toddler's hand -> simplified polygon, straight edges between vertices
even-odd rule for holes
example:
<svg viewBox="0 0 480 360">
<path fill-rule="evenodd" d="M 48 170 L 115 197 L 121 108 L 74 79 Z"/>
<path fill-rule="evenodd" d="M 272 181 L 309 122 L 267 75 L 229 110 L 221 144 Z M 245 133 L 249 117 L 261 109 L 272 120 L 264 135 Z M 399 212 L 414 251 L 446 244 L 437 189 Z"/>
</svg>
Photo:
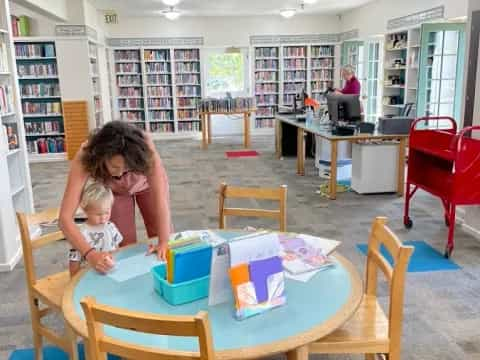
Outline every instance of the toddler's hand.
<svg viewBox="0 0 480 360">
<path fill-rule="evenodd" d="M 93 268 L 99 272 L 104 274 L 108 272 L 113 267 L 114 263 L 112 258 L 110 254 L 103 252 L 92 251 L 87 255 L 86 259 L 92 268 Z"/>
</svg>

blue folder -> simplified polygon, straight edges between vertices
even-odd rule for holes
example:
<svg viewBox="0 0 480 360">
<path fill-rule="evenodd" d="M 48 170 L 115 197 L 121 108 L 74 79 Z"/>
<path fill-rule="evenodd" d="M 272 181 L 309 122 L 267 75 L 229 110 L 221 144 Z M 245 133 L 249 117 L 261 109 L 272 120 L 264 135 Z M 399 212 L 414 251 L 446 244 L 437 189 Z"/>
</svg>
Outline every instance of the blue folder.
<svg viewBox="0 0 480 360">
<path fill-rule="evenodd" d="M 174 267 L 173 272 L 173 283 L 178 283 L 188 281 L 206 276 L 210 274 L 212 251 L 212 247 L 208 244 L 194 244 L 196 245 L 187 246 L 182 248 L 174 249 L 173 252 L 174 259 L 173 264 Z"/>
</svg>

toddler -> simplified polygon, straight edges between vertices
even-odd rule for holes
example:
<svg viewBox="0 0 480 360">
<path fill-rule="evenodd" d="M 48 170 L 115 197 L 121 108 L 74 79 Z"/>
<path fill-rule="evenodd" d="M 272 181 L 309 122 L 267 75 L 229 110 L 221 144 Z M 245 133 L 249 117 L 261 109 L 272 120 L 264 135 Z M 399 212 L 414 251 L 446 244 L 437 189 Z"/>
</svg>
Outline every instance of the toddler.
<svg viewBox="0 0 480 360">
<path fill-rule="evenodd" d="M 99 182 L 88 181 L 83 190 L 80 206 L 86 215 L 86 222 L 80 225 L 80 230 L 82 234 L 91 247 L 88 251 L 111 252 L 117 249 L 123 238 L 116 225 L 109 221 L 114 198 L 112 191 Z M 82 261 L 82 257 L 79 251 L 72 248 L 69 252 L 69 268 L 71 277 L 79 271 Z M 110 256 L 106 261 L 114 261 Z"/>
</svg>

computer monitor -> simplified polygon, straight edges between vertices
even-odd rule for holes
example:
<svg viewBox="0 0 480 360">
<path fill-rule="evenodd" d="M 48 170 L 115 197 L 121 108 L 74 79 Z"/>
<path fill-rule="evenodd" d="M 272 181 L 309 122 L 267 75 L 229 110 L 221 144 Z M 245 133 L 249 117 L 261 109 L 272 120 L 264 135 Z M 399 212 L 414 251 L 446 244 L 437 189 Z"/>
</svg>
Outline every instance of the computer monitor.
<svg viewBox="0 0 480 360">
<path fill-rule="evenodd" d="M 348 95 L 326 94 L 329 115 L 330 119 L 333 123 L 344 122 L 357 122 L 361 120 L 361 110 L 359 96 L 357 95 Z"/>
</svg>

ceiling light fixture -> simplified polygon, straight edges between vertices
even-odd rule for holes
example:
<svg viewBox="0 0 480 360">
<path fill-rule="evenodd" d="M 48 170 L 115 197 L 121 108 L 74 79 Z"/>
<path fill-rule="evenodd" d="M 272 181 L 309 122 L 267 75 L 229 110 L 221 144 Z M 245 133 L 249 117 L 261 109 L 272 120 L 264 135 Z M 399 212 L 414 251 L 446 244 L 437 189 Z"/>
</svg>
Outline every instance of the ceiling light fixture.
<svg viewBox="0 0 480 360">
<path fill-rule="evenodd" d="M 175 6 L 180 3 L 181 0 L 162 0 L 162 2 L 166 5 L 171 7 Z"/>
<path fill-rule="evenodd" d="M 306 4 L 312 4 L 316 2 L 318 0 L 304 0 L 302 1 Z"/>
<path fill-rule="evenodd" d="M 293 17 L 296 13 L 296 9 L 292 8 L 287 8 L 285 9 L 281 9 L 280 11 L 280 15 L 285 18 L 289 18 Z"/>
<path fill-rule="evenodd" d="M 176 11 L 173 7 L 171 7 L 167 10 L 162 11 L 162 13 L 167 19 L 171 20 L 175 20 L 179 18 L 181 14 L 180 13 L 177 9 Z"/>
</svg>

